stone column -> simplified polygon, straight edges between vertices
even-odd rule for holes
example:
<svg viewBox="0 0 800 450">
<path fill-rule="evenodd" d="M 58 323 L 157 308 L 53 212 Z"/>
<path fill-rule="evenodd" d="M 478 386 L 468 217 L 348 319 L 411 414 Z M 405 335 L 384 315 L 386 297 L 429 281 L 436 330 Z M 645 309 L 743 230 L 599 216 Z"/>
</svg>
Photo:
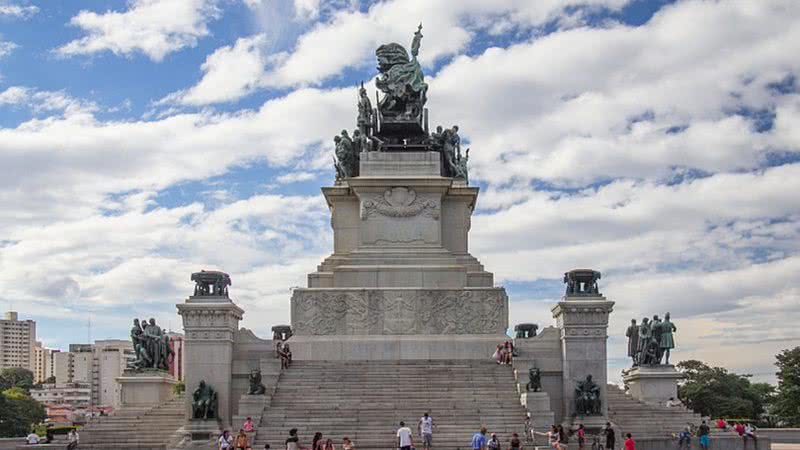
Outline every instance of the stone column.
<svg viewBox="0 0 800 450">
<path fill-rule="evenodd" d="M 183 304 L 177 305 L 178 311 L 182 317 L 185 334 L 185 354 L 186 414 L 187 419 L 191 419 L 191 408 L 192 394 L 202 379 L 215 390 L 218 396 L 219 418 L 223 427 L 230 428 L 232 415 L 231 406 L 231 388 L 234 334 L 238 329 L 238 324 L 242 317 L 243 311 L 226 296 L 208 295 L 190 296 Z"/>
<path fill-rule="evenodd" d="M 575 413 L 575 388 L 578 381 L 585 380 L 587 375 L 592 375 L 593 380 L 600 388 L 601 396 L 602 414 L 598 416 L 579 417 L 574 420 L 582 422 L 587 426 L 602 426 L 607 419 L 607 351 L 606 347 L 608 318 L 614 304 L 598 293 L 592 294 L 567 295 L 551 310 L 561 333 L 561 340 L 563 367 L 563 421 L 568 423 Z"/>
</svg>

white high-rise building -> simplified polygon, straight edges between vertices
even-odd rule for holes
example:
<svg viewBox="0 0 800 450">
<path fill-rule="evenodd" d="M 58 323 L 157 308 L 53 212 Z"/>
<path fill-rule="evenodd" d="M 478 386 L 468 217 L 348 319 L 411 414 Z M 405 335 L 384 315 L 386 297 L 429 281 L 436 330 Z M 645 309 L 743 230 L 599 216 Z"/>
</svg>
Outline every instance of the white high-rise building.
<svg viewBox="0 0 800 450">
<path fill-rule="evenodd" d="M 5 313 L 4 319 L 0 321 L 0 369 L 9 368 L 24 368 L 30 370 L 35 373 L 36 368 L 35 359 L 36 333 L 36 323 L 32 320 L 19 321 L 17 312 L 10 311 Z"/>
<path fill-rule="evenodd" d="M 127 340 L 97 340 L 94 345 L 80 344 L 71 344 L 68 352 L 56 353 L 54 357 L 56 383 L 60 385 L 71 383 L 88 383 L 91 387 L 91 406 L 110 406 L 116 408 L 120 405 L 120 389 L 116 380 L 122 373 L 127 366 L 128 360 L 134 356 L 131 342 Z"/>
</svg>

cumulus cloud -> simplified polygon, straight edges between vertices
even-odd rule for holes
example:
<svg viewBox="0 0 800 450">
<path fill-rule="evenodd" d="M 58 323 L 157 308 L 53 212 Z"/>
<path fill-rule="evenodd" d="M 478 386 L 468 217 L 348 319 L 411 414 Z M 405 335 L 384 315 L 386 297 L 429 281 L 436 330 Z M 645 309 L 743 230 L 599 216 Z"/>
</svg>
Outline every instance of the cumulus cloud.
<svg viewBox="0 0 800 450">
<path fill-rule="evenodd" d="M 94 103 L 73 97 L 62 91 L 43 91 L 33 88 L 22 86 L 11 86 L 0 93 L 0 106 L 11 106 L 28 108 L 35 113 L 44 113 L 61 112 L 66 115 L 71 115 L 94 112 L 98 109 Z"/>
<path fill-rule="evenodd" d="M 216 0 L 133 0 L 126 11 L 109 11 L 102 13 L 84 10 L 70 20 L 71 25 L 81 29 L 86 35 L 78 39 L 71 41 L 55 50 L 61 56 L 87 55 L 109 51 L 117 55 L 130 56 L 139 51 L 154 61 L 160 61 L 168 54 L 186 47 L 194 47 L 199 39 L 209 34 L 208 23 L 221 15 Z"/>
<path fill-rule="evenodd" d="M 258 88 L 261 84 L 267 57 L 262 49 L 266 42 L 266 34 L 257 35 L 238 39 L 234 45 L 219 48 L 207 57 L 201 68 L 203 76 L 200 82 L 189 89 L 172 93 L 156 103 L 162 105 L 178 103 L 185 105 L 203 105 L 236 100 Z"/>
</svg>

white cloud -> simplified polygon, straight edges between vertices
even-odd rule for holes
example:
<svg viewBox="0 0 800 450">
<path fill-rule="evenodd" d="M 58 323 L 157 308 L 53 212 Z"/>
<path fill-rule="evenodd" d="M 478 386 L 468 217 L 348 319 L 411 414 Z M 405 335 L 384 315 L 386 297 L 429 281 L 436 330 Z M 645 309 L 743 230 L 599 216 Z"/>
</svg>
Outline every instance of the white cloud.
<svg viewBox="0 0 800 450">
<path fill-rule="evenodd" d="M 109 51 L 117 55 L 130 56 L 139 51 L 154 61 L 160 61 L 168 54 L 186 47 L 194 47 L 199 39 L 209 34 L 208 23 L 221 15 L 216 0 L 132 0 L 126 12 L 110 11 L 100 13 L 84 10 L 70 20 L 70 24 L 81 29 L 86 33 L 84 37 L 71 41 L 56 50 L 60 55 L 67 56 L 98 53 Z"/>
<path fill-rule="evenodd" d="M 185 105 L 204 105 L 235 100 L 251 92 L 260 86 L 266 62 L 266 56 L 263 52 L 263 47 L 266 42 L 266 37 L 263 33 L 245 38 L 237 39 L 236 43 L 232 46 L 221 47 L 208 56 L 202 66 L 203 76 L 199 83 L 187 90 L 173 93 L 156 103 L 161 105 L 179 103 Z"/>
<path fill-rule="evenodd" d="M 23 6 L 23 5 L 0 3 L 0 18 L 5 17 L 15 18 L 22 19 L 27 19 L 38 13 L 39 9 L 38 7 L 33 5 L 29 5 Z"/>
<path fill-rule="evenodd" d="M 508 0 L 491 4 L 475 0 L 454 3 L 432 2 L 421 0 L 393 0 L 372 5 L 367 12 L 335 3 L 337 8 L 329 22 L 317 24 L 299 37 L 292 52 L 270 53 L 275 38 L 268 37 L 269 29 L 254 37 L 239 39 L 233 47 L 222 47 L 209 56 L 203 66 L 204 76 L 200 82 L 188 90 L 173 93 L 161 100 L 161 104 L 177 103 L 192 105 L 202 105 L 235 100 L 259 88 L 317 85 L 351 67 L 363 67 L 373 58 L 373 50 L 383 42 L 397 41 L 407 46 L 420 20 L 425 20 L 423 47 L 420 58 L 423 63 L 429 65 L 438 59 L 459 52 L 472 40 L 475 30 L 495 27 L 497 16 L 504 16 L 508 23 L 520 27 L 538 26 L 572 10 L 583 11 L 579 7 L 603 7 L 616 9 L 624 5 L 628 0 L 581 0 L 561 2 L 529 2 Z M 266 14 L 264 28 L 285 27 L 287 22 L 285 16 L 275 17 L 265 12 L 281 6 L 257 0 L 247 0 L 246 4 L 258 12 Z M 316 17 L 323 6 L 318 0 L 294 0 L 295 15 L 304 20 Z M 219 80 L 223 78 L 230 84 L 223 87 Z"/>
<path fill-rule="evenodd" d="M 312 173 L 308 172 L 292 172 L 280 176 L 276 178 L 276 182 L 280 184 L 287 184 L 306 181 L 312 180 L 316 178 L 317 174 Z"/>
<path fill-rule="evenodd" d="M 66 115 L 72 115 L 89 113 L 98 110 L 97 106 L 93 103 L 72 97 L 63 91 L 42 91 L 35 89 L 22 86 L 11 86 L 0 93 L 0 106 L 6 105 L 20 107 L 25 107 L 30 109 L 36 113 L 43 113 L 62 112 Z"/>
<path fill-rule="evenodd" d="M 27 121 L 14 128 L 0 128 L 0 164 L 7 169 L 0 183 L 0 204 L 6 205 L 0 212 L 0 230 L 10 227 L 22 227 L 54 221 L 84 217 L 102 206 L 108 194 L 129 192 L 134 190 L 157 191 L 187 180 L 200 180 L 225 173 L 230 168 L 256 162 L 265 162 L 274 167 L 285 167 L 305 154 L 317 159 L 315 152 L 331 150 L 332 131 L 348 126 L 353 93 L 350 89 L 327 91 L 304 89 L 267 102 L 257 111 L 242 111 L 232 114 L 207 112 L 177 115 L 154 121 L 100 121 L 88 110 Z M 1 93 L 0 97 L 21 104 L 41 93 L 23 88 L 13 88 Z M 52 99 L 41 104 L 58 103 Z"/>
<path fill-rule="evenodd" d="M 0 58 L 2 58 L 6 56 L 16 49 L 18 45 L 12 42 L 8 41 L 0 41 Z"/>
</svg>

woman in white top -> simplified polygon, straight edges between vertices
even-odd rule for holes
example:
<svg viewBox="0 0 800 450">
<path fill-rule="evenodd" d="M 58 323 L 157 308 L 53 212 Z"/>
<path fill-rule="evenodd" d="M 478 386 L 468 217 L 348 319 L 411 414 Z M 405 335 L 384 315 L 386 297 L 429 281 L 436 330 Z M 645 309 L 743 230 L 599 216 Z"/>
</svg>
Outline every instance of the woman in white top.
<svg viewBox="0 0 800 450">
<path fill-rule="evenodd" d="M 551 447 L 555 450 L 564 450 L 565 446 L 562 445 L 560 441 L 560 434 L 557 427 L 554 425 L 552 425 L 550 431 L 545 433 L 537 432 L 533 433 L 537 435 L 546 436 Z"/>
</svg>

